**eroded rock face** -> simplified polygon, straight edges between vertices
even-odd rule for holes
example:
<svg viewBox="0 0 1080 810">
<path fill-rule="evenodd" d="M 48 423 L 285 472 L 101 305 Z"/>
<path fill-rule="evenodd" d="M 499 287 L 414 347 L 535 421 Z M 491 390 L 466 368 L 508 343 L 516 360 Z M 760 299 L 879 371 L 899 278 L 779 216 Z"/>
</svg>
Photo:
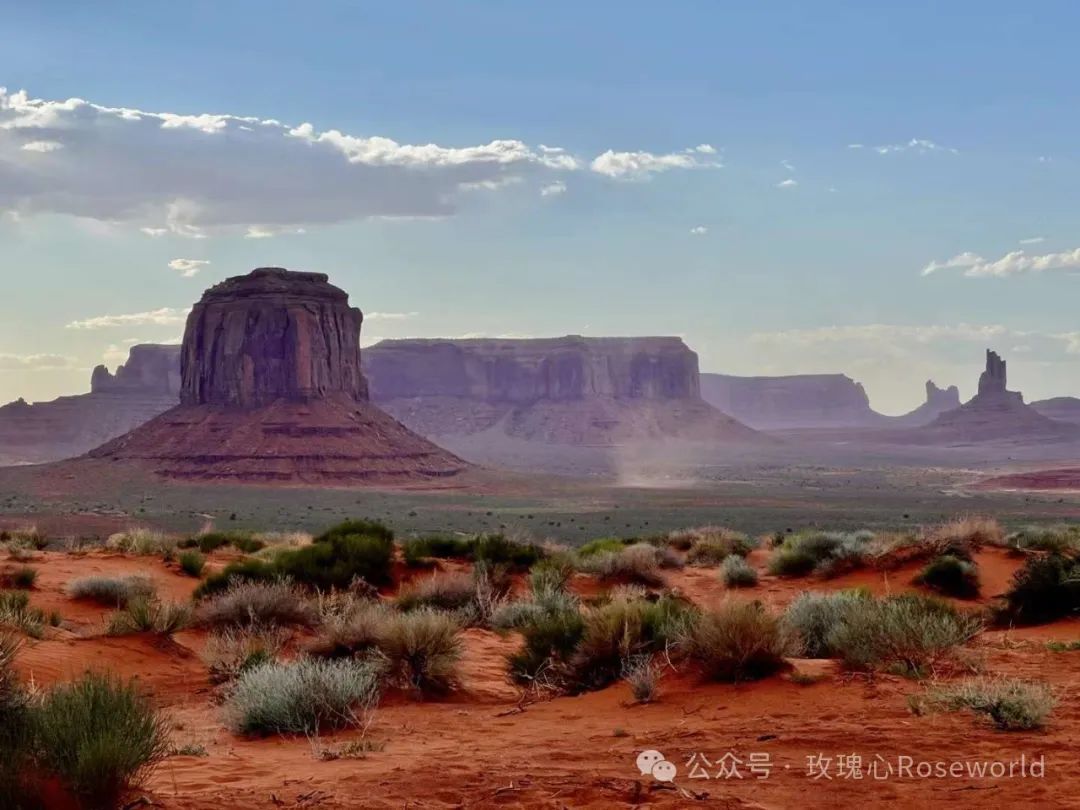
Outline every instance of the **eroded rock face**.
<svg viewBox="0 0 1080 810">
<path fill-rule="evenodd" d="M 668 437 L 753 440 L 757 434 L 701 400 L 697 355 L 677 337 L 595 338 L 567 336 L 547 339 L 387 340 L 364 350 L 364 368 L 374 400 L 407 425 L 427 436 L 471 435 L 494 429 L 501 435 L 553 444 L 601 446 Z"/>
<path fill-rule="evenodd" d="M 995 352 L 988 349 L 986 353 L 986 366 L 979 379 L 978 390 L 979 395 L 1005 393 L 1007 389 L 1007 377 L 1006 362 Z"/>
<path fill-rule="evenodd" d="M 961 403 L 958 386 L 950 386 L 946 388 L 940 388 L 931 380 L 927 380 L 926 385 L 926 401 L 917 408 L 910 412 L 896 418 L 896 423 L 906 427 L 916 427 L 928 424 L 942 414 L 959 407 Z"/>
<path fill-rule="evenodd" d="M 368 396 L 360 366 L 359 336 L 362 323 L 361 310 L 349 306 L 347 293 L 330 284 L 324 274 L 291 272 L 280 268 L 260 268 L 245 276 L 233 277 L 209 289 L 189 314 L 183 347 L 181 402 L 190 405 L 215 405 L 255 407 L 279 400 L 304 401 L 338 393 L 361 401 Z"/>
<path fill-rule="evenodd" d="M 112 393 L 134 391 L 155 392 L 179 397 L 181 379 L 180 370 L 180 357 L 181 347 L 177 345 L 142 344 L 131 347 L 127 362 L 117 367 L 115 374 L 110 372 L 105 365 L 99 365 L 92 371 L 91 384 L 91 393 Z"/>
<path fill-rule="evenodd" d="M 844 374 L 817 374 L 764 377 L 744 377 L 711 373 L 701 375 L 702 397 L 711 404 L 756 429 L 871 427 L 886 423 L 887 418 L 872 410 L 868 397 L 862 385 Z"/>
</svg>

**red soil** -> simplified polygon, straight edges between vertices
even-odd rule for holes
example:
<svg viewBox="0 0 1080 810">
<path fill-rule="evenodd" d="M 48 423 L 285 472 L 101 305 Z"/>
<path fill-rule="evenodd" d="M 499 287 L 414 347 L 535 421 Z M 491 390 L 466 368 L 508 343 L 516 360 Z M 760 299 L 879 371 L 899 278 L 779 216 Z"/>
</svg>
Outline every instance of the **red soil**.
<svg viewBox="0 0 1080 810">
<path fill-rule="evenodd" d="M 1041 470 L 1002 475 L 984 480 L 977 485 L 979 489 L 1050 491 L 1073 491 L 1080 490 L 1080 468 L 1066 468 L 1062 469 Z"/>
<path fill-rule="evenodd" d="M 795 671 L 821 677 L 807 686 L 786 675 L 743 685 L 707 684 L 692 676 L 666 672 L 657 703 L 634 706 L 625 684 L 580 696 L 519 705 L 517 692 L 503 677 L 503 656 L 517 645 L 515 639 L 480 630 L 467 631 L 462 689 L 447 699 L 420 703 L 394 698 L 379 709 L 367 737 L 386 746 L 362 759 L 316 760 L 306 738 L 246 740 L 227 731 L 198 653 L 205 636 L 188 630 L 167 642 L 140 635 L 116 639 L 100 636 L 102 610 L 70 601 L 61 592 L 67 580 L 93 573 L 149 573 L 167 598 L 186 598 L 196 584 L 154 557 L 134 558 L 95 552 L 78 557 L 48 552 L 33 563 L 41 573 L 31 603 L 63 613 L 65 626 L 24 647 L 18 663 L 24 676 L 43 686 L 93 667 L 140 678 L 174 719 L 174 743 L 205 745 L 209 757 L 173 756 L 155 771 L 145 789 L 156 808 L 272 808 L 640 807 L 807 808 L 888 804 L 895 807 L 1080 807 L 1074 788 L 1080 772 L 1075 752 L 1080 718 L 1080 653 L 1051 653 L 1046 640 L 1080 640 L 1080 620 L 1014 631 L 988 631 L 974 644 L 989 673 L 1043 679 L 1054 686 L 1061 700 L 1046 731 L 1001 733 L 966 713 L 913 716 L 905 698 L 924 689 L 920 683 L 886 674 L 870 678 L 842 673 L 830 661 L 793 661 Z M 898 755 L 923 760 L 1012 760 L 1045 756 L 1046 778 L 918 778 L 895 774 Z M 744 593 L 779 608 L 806 587 L 823 590 L 865 585 L 878 593 L 908 590 L 913 569 L 888 574 L 860 572 L 823 583 L 763 577 L 759 586 Z M 767 779 L 753 779 L 744 764 L 741 779 L 690 779 L 687 760 L 697 752 L 714 764 L 729 751 L 745 762 L 750 754 L 768 754 L 772 769 Z M 716 569 L 688 569 L 668 575 L 670 584 L 705 605 L 725 595 Z M 680 769 L 675 789 L 639 774 L 634 758 L 644 749 L 659 749 Z M 1018 562 L 995 549 L 978 555 L 987 596 L 1002 591 Z M 860 754 L 867 768 L 878 754 L 892 762 L 895 772 L 885 780 L 841 778 L 836 756 Z M 831 757 L 828 781 L 807 774 L 807 757 Z M 324 737 L 319 744 L 335 747 L 359 736 L 353 732 Z"/>
</svg>

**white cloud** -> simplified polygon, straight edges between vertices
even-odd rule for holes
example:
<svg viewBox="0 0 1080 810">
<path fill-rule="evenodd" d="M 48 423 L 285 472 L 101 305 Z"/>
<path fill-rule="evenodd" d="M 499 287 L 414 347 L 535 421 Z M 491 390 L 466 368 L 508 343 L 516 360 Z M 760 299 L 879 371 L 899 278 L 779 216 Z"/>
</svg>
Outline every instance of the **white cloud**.
<svg viewBox="0 0 1080 810">
<path fill-rule="evenodd" d="M 31 141 L 22 145 L 21 149 L 24 151 L 42 153 L 47 153 L 56 151 L 63 148 L 63 144 L 57 141 L 45 140 Z"/>
<path fill-rule="evenodd" d="M 1037 244 L 1041 243 L 1045 241 L 1045 236 L 1037 236 L 1035 237 L 1031 237 L 1018 240 L 1019 244 L 1025 244 L 1023 245 L 1033 244 Z"/>
<path fill-rule="evenodd" d="M 122 326 L 135 326 L 150 325 L 155 326 L 181 324 L 185 322 L 189 310 L 177 308 L 161 308 L 156 310 L 129 314 L 98 316 L 68 323 L 65 328 L 79 330 L 90 330 Z"/>
<path fill-rule="evenodd" d="M 923 268 L 922 275 L 926 276 L 943 269 L 963 269 L 965 277 L 1006 277 L 1053 270 L 1080 268 L 1080 247 L 1074 250 L 1040 255 L 1030 255 L 1022 250 L 1011 251 L 1001 258 L 991 261 L 971 252 L 961 253 L 943 262 L 933 261 Z"/>
<path fill-rule="evenodd" d="M 708 231 L 708 227 L 701 225 L 691 227 L 690 232 L 691 235 L 705 235 Z"/>
<path fill-rule="evenodd" d="M 273 119 L 221 114 L 181 114 L 105 106 L 76 98 L 60 101 L 36 99 L 0 87 L 0 210 L 15 210 L 26 216 L 41 213 L 63 214 L 138 228 L 148 236 L 172 235 L 198 239 L 223 231 L 260 234 L 367 218 L 437 218 L 455 214 L 469 189 L 496 189 L 535 176 L 544 187 L 553 187 L 564 173 L 590 170 L 609 177 L 640 178 L 667 170 L 718 165 L 712 145 L 704 144 L 670 155 L 608 151 L 589 162 L 558 146 L 531 146 L 517 139 L 496 139 L 477 145 L 404 144 L 384 136 L 317 129 L 311 122 L 291 125 Z M 57 145 L 45 162 L 40 153 L 45 143 Z"/>
<path fill-rule="evenodd" d="M 260 225 L 250 225 L 243 236 L 247 239 L 261 239 L 272 238 L 276 236 L 285 234 L 300 235 L 307 233 L 305 228 L 291 228 Z"/>
<path fill-rule="evenodd" d="M 860 143 L 851 143 L 846 147 L 849 149 L 860 149 L 864 148 L 864 144 Z"/>
<path fill-rule="evenodd" d="M 364 317 L 365 322 L 369 321 L 378 320 L 386 321 L 391 320 L 404 320 L 418 317 L 419 313 L 414 311 L 410 312 L 377 312 L 365 313 Z"/>
<path fill-rule="evenodd" d="M 540 194 L 543 197 L 560 195 L 566 192 L 567 186 L 564 181 L 559 180 L 541 187 Z"/>
<path fill-rule="evenodd" d="M 792 178 L 788 178 L 776 184 L 776 188 L 790 188 L 794 187 L 798 185 L 798 181 Z"/>
<path fill-rule="evenodd" d="M 700 145 L 680 152 L 665 154 L 656 154 L 644 151 L 624 152 L 607 151 L 595 158 L 589 166 L 592 172 L 618 179 L 646 179 L 655 174 L 676 169 L 721 168 L 719 160 L 703 159 L 702 155 L 711 156 L 717 154 L 715 148 L 707 144 Z"/>
<path fill-rule="evenodd" d="M 851 143 L 847 144 L 847 149 L 859 149 L 870 148 L 875 152 L 882 155 L 898 153 L 911 152 L 918 154 L 943 153 L 958 154 L 958 149 L 941 145 L 929 139 L 913 138 L 903 143 L 887 144 L 869 147 L 861 143 Z"/>
<path fill-rule="evenodd" d="M 0 371 L 19 371 L 48 370 L 70 368 L 74 366 L 74 359 L 54 354 L 42 354 L 20 355 L 4 353 L 0 353 Z"/>
<path fill-rule="evenodd" d="M 961 324 L 953 326 L 925 325 L 876 324 L 828 326 L 806 329 L 796 329 L 756 333 L 751 336 L 752 343 L 768 345 L 791 345 L 805 347 L 829 343 L 854 344 L 871 342 L 893 344 L 900 342 L 913 342 L 923 344 L 939 340 L 985 342 L 1013 333 L 1002 325 L 979 325 Z"/>
<path fill-rule="evenodd" d="M 793 164 L 788 160 L 780 160 L 780 165 L 788 171 L 791 172 L 795 172 L 796 170 Z"/>
<path fill-rule="evenodd" d="M 168 262 L 168 267 L 180 273 L 184 278 L 191 278 L 198 274 L 202 268 L 212 263 L 207 260 L 202 260 L 178 258 Z"/>
</svg>

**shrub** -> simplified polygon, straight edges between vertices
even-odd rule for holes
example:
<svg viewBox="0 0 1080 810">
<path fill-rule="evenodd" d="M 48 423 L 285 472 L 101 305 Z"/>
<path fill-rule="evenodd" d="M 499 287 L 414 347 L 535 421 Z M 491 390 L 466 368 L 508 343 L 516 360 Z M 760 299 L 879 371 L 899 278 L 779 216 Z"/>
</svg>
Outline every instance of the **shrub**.
<svg viewBox="0 0 1080 810">
<path fill-rule="evenodd" d="M 32 751 L 32 731 L 29 696 L 18 680 L 14 668 L 14 663 L 22 642 L 17 636 L 10 632 L 0 632 L 0 806 L 17 808 L 23 806 L 23 783 Z"/>
<path fill-rule="evenodd" d="M 814 572 L 823 577 L 835 576 L 862 567 L 866 562 L 869 545 L 874 536 L 868 532 L 843 533 L 815 531 L 788 535 L 770 558 L 768 569 L 771 574 L 787 577 L 804 576 Z"/>
<path fill-rule="evenodd" d="M 1000 621 L 1021 624 L 1035 624 L 1053 621 L 1080 612 L 1080 561 L 1069 555 L 1052 553 L 1046 556 L 1028 559 L 1023 567 L 1014 574 L 1010 588 L 1005 597 L 1005 605 L 999 616 Z"/>
<path fill-rule="evenodd" d="M 272 563 L 259 560 L 249 559 L 227 565 L 222 572 L 207 577 L 196 589 L 193 595 L 194 599 L 201 599 L 207 596 L 225 591 L 233 584 L 245 582 L 254 583 L 270 583 L 281 580 L 281 575 L 276 566 Z"/>
<path fill-rule="evenodd" d="M 968 642 L 982 630 L 982 622 L 977 616 L 962 613 L 941 600 L 913 593 L 877 600 L 869 599 L 859 604 L 858 609 L 848 611 L 827 636 L 827 646 L 836 652 L 846 666 L 856 669 L 873 669 L 883 665 L 898 667 L 904 674 L 921 675 L 927 666 L 933 668 L 938 662 L 955 656 L 957 649 Z"/>
<path fill-rule="evenodd" d="M 207 532 L 198 536 L 195 540 L 200 552 L 207 554 L 229 544 L 243 553 L 254 553 L 264 548 L 266 544 L 261 540 L 256 538 L 253 534 L 244 532 Z"/>
<path fill-rule="evenodd" d="M 1080 551 L 1080 532 L 1076 526 L 1054 526 L 1050 527 L 1036 526 L 1029 526 L 1010 534 L 1005 538 L 1004 543 L 1008 548 L 1019 552 L 1036 551 L 1054 552 L 1061 554 Z"/>
<path fill-rule="evenodd" d="M 926 539 L 935 556 L 950 555 L 970 560 L 974 554 L 985 545 L 1001 545 L 1004 539 L 1004 531 L 998 522 L 990 517 L 970 516 L 957 519 L 937 527 L 929 532 Z"/>
<path fill-rule="evenodd" d="M 281 733 L 302 733 L 314 736 L 322 729 L 364 725 L 364 715 L 372 710 L 378 702 L 380 689 L 380 670 L 378 664 L 373 661 L 302 659 L 289 664 L 265 663 L 249 668 L 240 674 L 228 696 L 227 705 L 230 726 L 239 733 L 258 735 Z"/>
<path fill-rule="evenodd" d="M 582 558 L 592 556 L 599 553 L 606 552 L 617 553 L 621 551 L 626 545 L 622 539 L 613 537 L 608 538 L 601 538 L 595 539 L 583 545 L 576 550 L 577 555 Z"/>
<path fill-rule="evenodd" d="M 430 558 L 440 558 L 465 559 L 471 554 L 473 544 L 470 538 L 447 534 L 434 534 L 408 539 L 402 542 L 403 557 L 407 565 L 415 567 L 420 565 Z"/>
<path fill-rule="evenodd" d="M 522 649 L 507 656 L 507 667 L 510 678 L 516 683 L 544 688 L 560 686 L 565 676 L 566 664 L 583 636 L 585 626 L 583 617 L 575 604 L 574 608 L 537 612 L 521 625 L 523 644 Z"/>
<path fill-rule="evenodd" d="M 421 693 L 437 693 L 447 691 L 457 683 L 458 665 L 463 649 L 460 637 L 461 627 L 453 618 L 446 614 L 423 608 L 407 614 L 391 614 L 381 629 L 378 643 L 379 649 L 389 662 L 392 677 Z"/>
<path fill-rule="evenodd" d="M 286 581 L 270 583 L 240 581 L 231 585 L 224 592 L 202 601 L 196 612 L 196 619 L 203 626 L 212 627 L 287 624 L 313 626 L 317 618 L 314 610 L 305 597 Z"/>
<path fill-rule="evenodd" d="M 127 789 L 138 784 L 168 752 L 167 724 L 132 682 L 124 682 L 105 675 L 87 674 L 77 681 L 54 688 L 46 694 L 34 714 L 35 735 L 42 764 L 47 771 L 54 773 L 75 793 L 96 806 L 113 806 Z"/>
<path fill-rule="evenodd" d="M 218 683 L 231 681 L 250 669 L 263 664 L 276 662 L 285 644 L 286 634 L 282 628 L 245 628 L 227 627 L 213 633 L 208 637 L 203 650 L 202 657 L 208 668 L 212 682 Z"/>
<path fill-rule="evenodd" d="M 980 589 L 978 570 L 975 564 L 951 555 L 944 555 L 935 558 L 925 566 L 915 579 L 915 583 L 932 589 L 945 595 L 961 599 L 973 599 L 978 597 Z"/>
<path fill-rule="evenodd" d="M 177 547 L 179 539 L 160 532 L 143 528 L 133 528 L 121 533 L 111 535 L 106 542 L 106 547 L 128 553 L 140 555 L 170 555 Z"/>
<path fill-rule="evenodd" d="M 476 586 L 472 577 L 465 573 L 435 575 L 416 581 L 401 589 L 396 600 L 398 608 L 406 612 L 425 607 L 444 610 L 454 610 L 466 607 L 472 603 L 476 595 Z"/>
<path fill-rule="evenodd" d="M 29 596 L 23 591 L 0 591 L 0 629 L 8 629 L 20 631 L 32 638 L 43 638 L 46 621 L 45 615 L 41 610 L 29 607 Z"/>
<path fill-rule="evenodd" d="M 624 548 L 618 552 L 600 552 L 580 560 L 579 567 L 583 572 L 591 574 L 604 581 L 620 581 L 652 586 L 661 586 L 665 582 L 659 572 L 660 565 L 657 549 L 648 543 L 640 543 Z"/>
<path fill-rule="evenodd" d="M 359 535 L 372 537 L 391 542 L 394 538 L 394 532 L 380 522 L 364 519 L 351 519 L 336 525 L 314 538 L 315 543 L 330 542 L 343 537 Z"/>
<path fill-rule="evenodd" d="M 193 550 L 190 550 L 179 553 L 178 560 L 181 570 L 188 575 L 197 578 L 201 577 L 206 562 L 206 558 L 202 553 Z"/>
<path fill-rule="evenodd" d="M 156 589 L 152 579 L 142 575 L 130 575 L 122 577 L 93 576 L 76 579 L 69 583 L 66 588 L 67 595 L 73 599 L 93 601 L 104 606 L 123 607 L 133 600 L 153 598 Z"/>
<path fill-rule="evenodd" d="M 472 557 L 474 561 L 483 562 L 489 565 L 503 565 L 520 570 L 529 568 L 545 557 L 544 549 L 534 543 L 520 542 L 510 539 L 501 534 L 481 535 L 475 539 L 472 549 Z"/>
<path fill-rule="evenodd" d="M 190 625 L 192 617 L 191 605 L 176 603 L 163 603 L 155 599 L 137 599 L 129 602 L 123 610 L 115 613 L 109 618 L 108 635 L 119 636 L 143 632 L 150 632 L 162 635 L 169 635 L 182 630 Z"/>
<path fill-rule="evenodd" d="M 980 678 L 946 686 L 932 690 L 922 697 L 915 697 L 909 701 L 915 714 L 920 714 L 927 708 L 938 708 L 950 711 L 965 709 L 987 716 L 996 727 L 1003 730 L 1026 730 L 1042 728 L 1056 703 L 1052 692 L 1046 684 L 1005 678 L 995 679 Z"/>
<path fill-rule="evenodd" d="M 704 675 L 711 680 L 730 682 L 761 679 L 778 671 L 785 665 L 784 657 L 790 650 L 790 640 L 777 618 L 768 613 L 760 603 L 743 601 L 727 600 L 714 610 L 704 613 L 693 627 L 690 636 L 690 655 L 701 667 Z"/>
<path fill-rule="evenodd" d="M 813 658 L 835 657 L 836 653 L 830 645 L 830 635 L 837 626 L 846 619 L 850 612 L 859 610 L 871 598 L 867 592 L 848 590 L 831 593 L 803 592 L 788 605 L 782 619 L 785 629 L 791 636 L 795 645 L 793 650 L 802 656 Z"/>
<path fill-rule="evenodd" d="M 380 640 L 387 632 L 387 626 L 394 614 L 391 609 L 381 602 L 352 600 L 333 610 L 323 612 L 318 634 L 307 645 L 308 652 L 319 657 L 332 658 L 349 657 L 377 648 Z"/>
<path fill-rule="evenodd" d="M 758 582 L 758 575 L 755 569 L 747 563 L 743 557 L 732 555 L 724 560 L 721 573 L 725 586 L 729 588 L 754 587 Z"/>
<path fill-rule="evenodd" d="M 754 544 L 746 535 L 719 527 L 704 527 L 695 531 L 697 536 L 687 551 L 687 562 L 692 565 L 705 566 L 719 565 L 731 555 L 745 556 L 754 548 Z"/>
<path fill-rule="evenodd" d="M 650 656 L 637 656 L 624 662 L 623 677 L 630 687 L 634 699 L 639 703 L 650 703 L 656 698 L 658 690 L 658 672 Z"/>
<path fill-rule="evenodd" d="M 4 586 L 24 590 L 32 589 L 37 579 L 38 573 L 37 569 L 29 566 L 21 566 L 11 571 L 7 572 L 0 576 L 0 581 Z"/>
<path fill-rule="evenodd" d="M 531 592 L 535 596 L 565 591 L 574 572 L 574 567 L 570 558 L 550 557 L 536 564 L 531 570 L 528 579 Z"/>
<path fill-rule="evenodd" d="M 319 537 L 309 546 L 283 551 L 277 555 L 272 565 L 281 574 L 289 577 L 298 583 L 325 590 L 332 588 L 346 589 L 356 577 L 375 586 L 389 583 L 393 552 L 392 537 L 379 533 L 366 534 L 334 533 Z"/>
</svg>

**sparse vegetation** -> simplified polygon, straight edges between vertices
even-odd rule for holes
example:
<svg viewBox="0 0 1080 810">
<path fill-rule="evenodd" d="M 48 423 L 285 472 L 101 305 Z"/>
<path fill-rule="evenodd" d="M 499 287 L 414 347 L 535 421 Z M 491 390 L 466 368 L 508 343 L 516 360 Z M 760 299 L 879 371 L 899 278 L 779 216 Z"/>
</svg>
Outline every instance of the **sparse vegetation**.
<svg viewBox="0 0 1080 810">
<path fill-rule="evenodd" d="M 106 542 L 106 547 L 127 553 L 139 555 L 171 555 L 176 549 L 179 543 L 179 538 L 160 532 L 144 528 L 132 528 L 124 532 L 111 535 Z"/>
<path fill-rule="evenodd" d="M 322 729 L 363 726 L 379 700 L 381 672 L 378 662 L 347 659 L 331 660 L 309 658 L 286 664 L 268 662 L 251 667 L 241 672 L 228 696 L 227 705 L 230 726 L 237 732 L 252 735 L 299 733 L 314 735 Z"/>
<path fill-rule="evenodd" d="M 402 588 L 397 597 L 397 605 L 399 609 L 406 612 L 425 607 L 442 610 L 457 610 L 472 604 L 476 594 L 476 587 L 473 577 L 466 573 L 438 574 L 417 580 Z"/>
<path fill-rule="evenodd" d="M 280 581 L 271 583 L 239 581 L 229 586 L 224 592 L 203 600 L 196 610 L 196 620 L 202 625 L 210 628 L 279 625 L 292 625 L 313 626 L 317 621 L 316 612 L 307 598 L 288 582 Z"/>
<path fill-rule="evenodd" d="M 623 678 L 630 687 L 635 701 L 639 703 L 650 703 L 656 699 L 658 692 L 658 683 L 659 677 L 656 666 L 653 662 L 651 656 L 636 656 L 624 662 L 623 671 Z"/>
<path fill-rule="evenodd" d="M 986 716 L 997 728 L 1004 730 L 1026 730 L 1042 728 L 1057 702 L 1048 686 L 1042 683 L 1005 678 L 978 678 L 929 690 L 925 695 L 912 697 L 908 703 L 916 714 L 935 709 L 950 711 L 969 709 L 977 714 Z"/>
<path fill-rule="evenodd" d="M 703 527 L 696 529 L 685 530 L 680 536 L 680 545 L 687 534 L 694 537 L 686 553 L 687 564 L 702 566 L 713 566 L 722 564 L 727 558 L 733 555 L 744 557 L 755 547 L 753 541 L 743 534 L 723 527 Z"/>
<path fill-rule="evenodd" d="M 250 669 L 260 665 L 277 661 L 286 642 L 286 630 L 276 627 L 227 627 L 211 634 L 207 639 L 202 655 L 203 660 L 209 669 L 211 680 L 217 683 L 232 681 Z"/>
<path fill-rule="evenodd" d="M 167 636 L 182 630 L 190 625 L 192 618 L 192 609 L 190 605 L 178 603 L 167 603 L 154 599 L 143 599 L 131 600 L 124 609 L 113 614 L 108 621 L 108 635 L 119 636 L 143 632 L 154 633 Z"/>
<path fill-rule="evenodd" d="M 578 566 L 581 571 L 595 576 L 602 581 L 636 583 L 649 586 L 661 586 L 664 582 L 660 569 L 660 558 L 657 548 L 647 543 L 639 543 L 625 547 L 617 552 L 601 551 L 580 560 Z"/>
<path fill-rule="evenodd" d="M 0 591 L 0 630 L 15 630 L 23 633 L 27 636 L 37 639 L 43 637 L 46 623 L 46 616 L 41 610 L 30 607 L 28 594 L 24 591 Z"/>
<path fill-rule="evenodd" d="M 422 608 L 406 614 L 390 614 L 380 630 L 377 646 L 390 665 L 390 677 L 422 694 L 447 692 L 457 684 L 459 663 L 462 653 L 461 626 L 448 614 Z"/>
<path fill-rule="evenodd" d="M 38 570 L 30 566 L 21 566 L 4 573 L 0 578 L 0 583 L 5 587 L 26 590 L 32 589 L 36 582 L 38 574 Z"/>
<path fill-rule="evenodd" d="M 1007 535 L 1004 541 L 1005 547 L 1019 553 L 1038 551 L 1066 554 L 1080 551 L 1080 526 L 1062 526 L 1028 526 Z"/>
<path fill-rule="evenodd" d="M 1054 621 L 1080 612 L 1080 561 L 1076 556 L 1054 553 L 1043 556 L 1029 558 L 1021 569 L 1014 573 L 1010 588 L 1005 597 L 1005 603 L 998 615 L 999 623 L 1036 624 Z"/>
<path fill-rule="evenodd" d="M 192 550 L 187 550 L 179 553 L 178 558 L 178 562 L 181 569 L 187 575 L 197 578 L 201 577 L 206 561 L 205 556 L 198 551 Z"/>
<path fill-rule="evenodd" d="M 708 679 L 727 682 L 754 680 L 769 676 L 785 666 L 784 658 L 791 650 L 790 638 L 778 619 L 769 613 L 760 603 L 729 599 L 715 609 L 702 614 L 690 632 L 690 654 Z"/>
<path fill-rule="evenodd" d="M 432 534 L 407 539 L 402 542 L 403 560 L 411 567 L 416 567 L 424 564 L 431 559 L 466 559 L 471 555 L 473 542 L 471 538 L 448 534 Z"/>
<path fill-rule="evenodd" d="M 929 588 L 942 594 L 960 599 L 976 599 L 981 591 L 978 570 L 976 564 L 952 555 L 943 555 L 935 558 L 925 566 L 915 579 L 915 583 Z"/>
<path fill-rule="evenodd" d="M 785 577 L 805 576 L 812 573 L 822 577 L 832 577 L 862 567 L 866 564 L 869 546 L 875 535 L 865 531 L 849 533 L 812 531 L 788 535 L 774 551 L 768 565 L 769 573 Z"/>
<path fill-rule="evenodd" d="M 318 634 L 306 646 L 310 654 L 326 658 L 351 657 L 377 648 L 380 640 L 387 632 L 387 626 L 393 614 L 392 609 L 383 603 L 375 601 L 341 598 L 328 602 L 324 602 Z"/>
<path fill-rule="evenodd" d="M 726 558 L 722 565 L 721 576 L 726 588 L 742 588 L 755 586 L 758 582 L 758 573 L 743 557 L 732 555 Z"/>
<path fill-rule="evenodd" d="M 812 658 L 829 658 L 837 655 L 830 642 L 831 634 L 853 611 L 857 611 L 871 599 L 869 593 L 855 590 L 846 590 L 832 593 L 802 592 L 788 606 L 783 616 L 782 621 L 786 629 L 793 637 L 794 649 L 800 656 Z"/>
<path fill-rule="evenodd" d="M 135 599 L 149 599 L 153 597 L 156 589 L 152 579 L 142 575 L 130 575 L 122 577 L 93 576 L 76 579 L 68 583 L 66 590 L 68 596 L 73 599 L 92 601 L 105 606 L 122 608 Z"/>
</svg>

